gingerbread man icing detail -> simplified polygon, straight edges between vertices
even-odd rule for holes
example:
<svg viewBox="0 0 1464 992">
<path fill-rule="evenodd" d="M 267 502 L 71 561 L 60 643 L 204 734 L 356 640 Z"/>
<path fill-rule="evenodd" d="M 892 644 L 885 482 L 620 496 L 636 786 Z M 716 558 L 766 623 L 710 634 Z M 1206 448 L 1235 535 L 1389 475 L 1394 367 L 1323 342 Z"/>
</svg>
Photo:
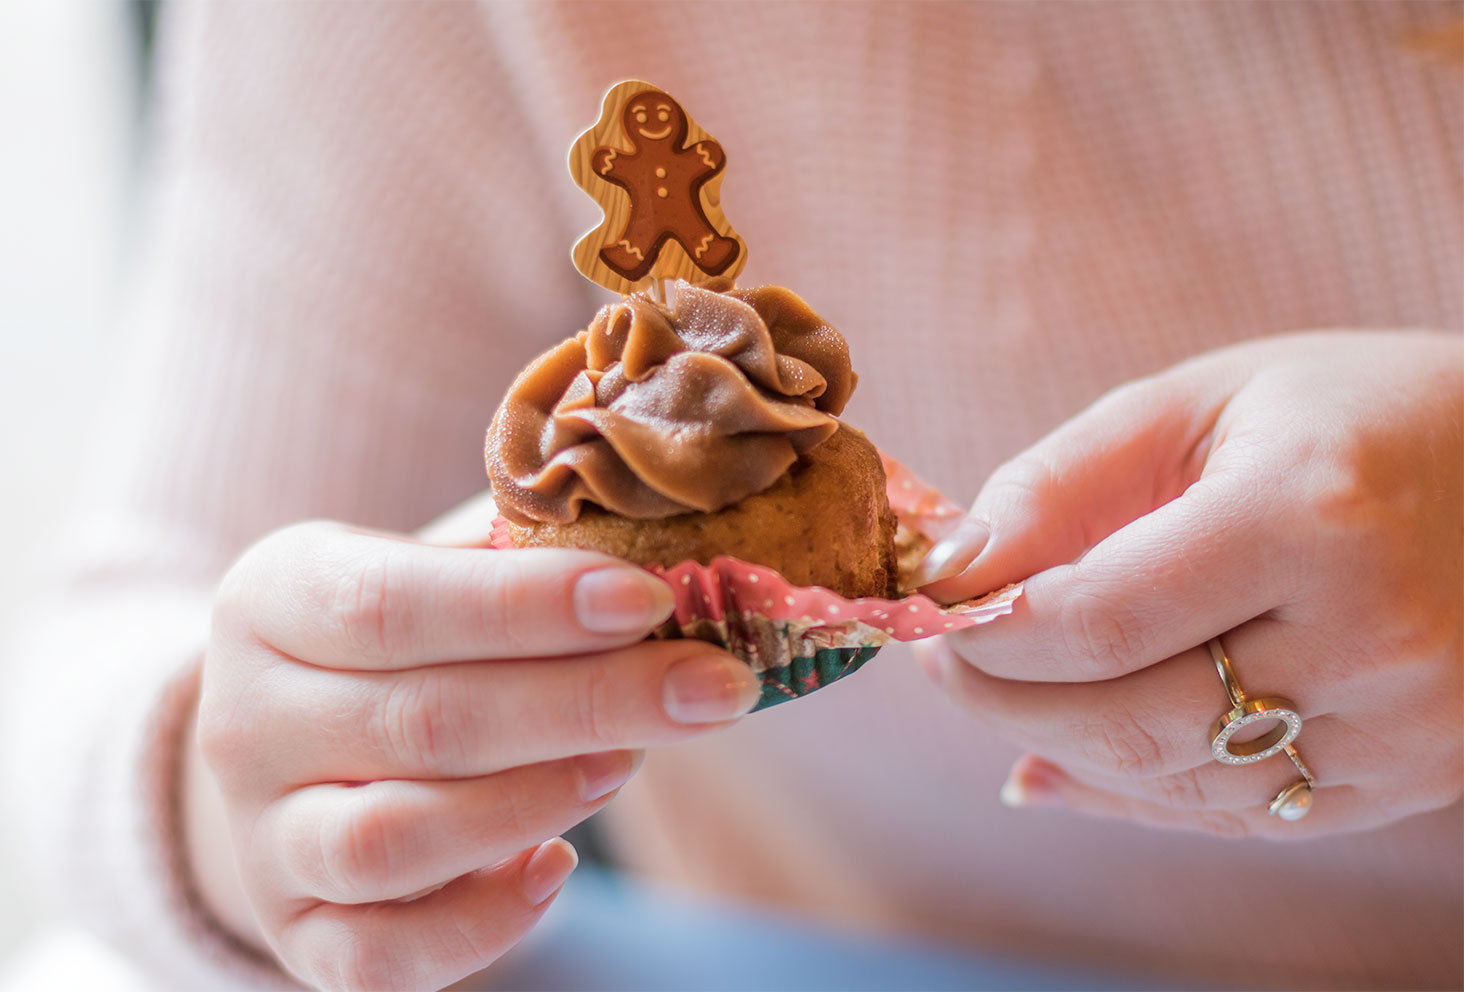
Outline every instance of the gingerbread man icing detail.
<svg viewBox="0 0 1464 992">
<path fill-rule="evenodd" d="M 700 194 L 703 186 L 725 168 L 726 160 L 720 144 L 708 138 L 686 147 L 689 120 L 680 105 L 663 91 L 648 89 L 633 95 L 624 105 L 621 122 L 625 137 L 633 150 L 629 152 L 613 147 L 596 147 L 590 165 L 596 175 L 624 189 L 630 198 L 629 215 L 621 235 L 600 250 L 599 257 L 609 269 L 633 283 L 651 272 L 666 242 L 675 239 L 700 270 L 713 277 L 726 271 L 739 257 L 740 243 L 717 232 L 703 210 Z"/>
</svg>

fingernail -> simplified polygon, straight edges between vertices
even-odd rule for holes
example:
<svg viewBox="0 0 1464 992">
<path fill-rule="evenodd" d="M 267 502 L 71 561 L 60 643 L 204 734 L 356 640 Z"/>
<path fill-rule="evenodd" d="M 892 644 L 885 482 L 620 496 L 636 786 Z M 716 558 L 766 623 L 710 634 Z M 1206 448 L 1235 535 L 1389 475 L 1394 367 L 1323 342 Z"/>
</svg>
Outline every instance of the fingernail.
<svg viewBox="0 0 1464 992">
<path fill-rule="evenodd" d="M 1011 808 L 1023 808 L 1061 805 L 1061 798 L 1051 780 L 1039 773 L 1044 764 L 1030 755 L 1015 764 L 998 793 L 1001 803 Z"/>
<path fill-rule="evenodd" d="M 654 575 L 637 568 L 606 568 L 585 573 L 576 582 L 573 593 L 574 610 L 579 621 L 586 629 L 597 633 L 624 634 L 648 631 L 666 619 L 674 607 L 674 596 L 669 586 Z"/>
<path fill-rule="evenodd" d="M 530 857 L 523 870 L 522 881 L 524 895 L 531 906 L 539 906 L 556 893 L 563 885 L 578 863 L 578 855 L 574 848 L 560 837 L 543 843 Z"/>
<path fill-rule="evenodd" d="M 1012 778 L 1008 778 L 1003 784 L 999 793 L 1000 802 L 1004 805 L 1011 808 L 1022 808 L 1031 804 L 1027 789 L 1023 785 Z"/>
<path fill-rule="evenodd" d="M 979 521 L 968 519 L 959 524 L 957 529 L 937 543 L 915 569 L 912 580 L 916 587 L 955 577 L 971 565 L 984 549 L 990 539 L 990 528 Z"/>
<path fill-rule="evenodd" d="M 644 757 L 644 751 L 613 751 L 584 755 L 576 759 L 575 768 L 579 781 L 579 790 L 584 802 L 593 802 L 621 787 L 633 776 L 640 766 Z"/>
<path fill-rule="evenodd" d="M 760 681 L 748 666 L 727 655 L 708 655 L 681 662 L 668 671 L 663 687 L 663 706 L 672 720 L 687 724 L 717 722 L 732 719 L 749 711 L 761 696 Z"/>
</svg>

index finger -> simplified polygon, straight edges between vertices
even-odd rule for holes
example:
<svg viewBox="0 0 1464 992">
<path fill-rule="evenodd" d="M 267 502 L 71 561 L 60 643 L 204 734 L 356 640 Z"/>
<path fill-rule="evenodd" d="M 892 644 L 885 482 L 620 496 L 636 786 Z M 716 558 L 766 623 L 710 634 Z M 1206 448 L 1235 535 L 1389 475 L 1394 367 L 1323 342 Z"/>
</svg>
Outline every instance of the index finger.
<svg viewBox="0 0 1464 992">
<path fill-rule="evenodd" d="M 308 523 L 284 529 L 257 545 L 226 578 L 216 606 L 216 618 L 298 660 L 325 667 L 362 670 L 402 669 L 465 660 L 536 657 L 597 652 L 638 642 L 671 614 L 675 599 L 667 583 L 643 569 L 607 555 L 567 549 L 495 550 L 430 546 L 396 535 L 360 531 L 329 523 Z"/>
<path fill-rule="evenodd" d="M 1111 679 L 1145 668 L 1209 640 L 1282 604 L 1296 582 L 1296 569 L 1273 512 L 1238 470 L 1207 475 L 1174 500 L 1109 535 L 1076 562 L 1047 569 L 1025 581 L 1012 615 L 999 624 L 951 635 L 953 646 L 965 660 L 991 675 L 1020 681 L 1081 682 Z"/>
</svg>

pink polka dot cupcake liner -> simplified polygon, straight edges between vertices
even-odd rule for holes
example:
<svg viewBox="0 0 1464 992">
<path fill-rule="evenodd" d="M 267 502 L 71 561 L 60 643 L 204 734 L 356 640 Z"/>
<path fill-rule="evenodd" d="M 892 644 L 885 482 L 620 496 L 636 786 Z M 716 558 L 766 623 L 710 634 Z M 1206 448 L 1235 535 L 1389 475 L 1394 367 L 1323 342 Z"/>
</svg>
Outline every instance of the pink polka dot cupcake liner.
<svg viewBox="0 0 1464 992">
<path fill-rule="evenodd" d="M 725 555 L 706 564 L 690 561 L 652 570 L 663 576 L 675 592 L 677 606 L 671 618 L 652 635 L 660 639 L 695 638 L 722 646 L 759 673 L 764 691 L 757 710 L 805 695 L 858 670 L 890 641 L 912 641 L 984 624 L 1010 613 L 1022 590 L 1018 583 L 977 599 L 945 606 L 913 591 L 896 599 L 868 597 L 848 599 L 824 587 L 793 585 L 774 569 Z M 907 578 L 931 546 L 960 520 L 964 511 L 890 457 L 882 456 L 887 478 L 888 497 L 899 524 L 896 541 L 900 578 Z M 502 519 L 493 530 L 492 547 L 513 547 Z"/>
</svg>

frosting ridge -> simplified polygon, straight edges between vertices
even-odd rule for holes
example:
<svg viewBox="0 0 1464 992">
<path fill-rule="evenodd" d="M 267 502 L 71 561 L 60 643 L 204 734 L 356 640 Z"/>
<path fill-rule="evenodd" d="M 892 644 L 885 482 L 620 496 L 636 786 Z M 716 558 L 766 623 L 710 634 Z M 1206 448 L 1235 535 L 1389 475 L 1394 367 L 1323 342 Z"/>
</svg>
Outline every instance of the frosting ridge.
<svg viewBox="0 0 1464 992">
<path fill-rule="evenodd" d="M 489 429 L 484 455 L 500 513 L 514 523 L 567 523 L 576 520 L 585 501 L 631 519 L 657 519 L 689 512 L 712 512 L 770 487 L 797 459 L 835 433 L 837 420 L 856 383 L 843 337 L 789 290 L 772 286 L 741 290 L 723 279 L 701 288 L 680 282 L 670 308 L 640 293 L 602 307 L 588 328 L 538 357 L 515 379 Z"/>
</svg>

